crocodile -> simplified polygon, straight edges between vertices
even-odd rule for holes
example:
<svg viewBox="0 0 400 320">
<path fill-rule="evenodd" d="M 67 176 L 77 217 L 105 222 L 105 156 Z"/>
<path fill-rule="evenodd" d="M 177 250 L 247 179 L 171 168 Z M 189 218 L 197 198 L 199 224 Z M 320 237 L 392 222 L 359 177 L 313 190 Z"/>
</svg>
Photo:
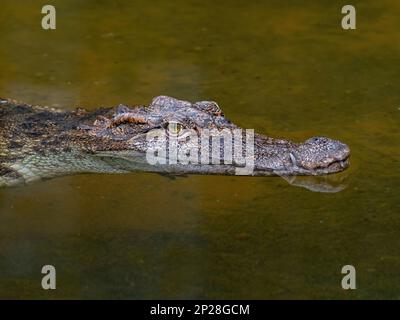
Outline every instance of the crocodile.
<svg viewBox="0 0 400 320">
<path fill-rule="evenodd" d="M 213 153 L 217 161 L 203 162 L 187 162 L 171 161 L 169 152 L 154 153 L 165 160 L 155 164 L 149 163 L 148 153 L 156 140 L 160 143 L 161 139 L 149 139 L 149 132 L 165 132 L 166 142 L 178 137 L 177 149 L 182 150 L 192 150 L 192 154 L 200 151 L 199 140 L 179 138 L 183 132 L 188 131 L 198 133 L 205 130 L 215 132 L 241 130 L 241 128 L 226 118 L 223 112 L 216 102 L 210 101 L 189 102 L 166 96 L 158 96 L 147 106 L 139 105 L 133 106 L 121 105 L 114 107 L 103 107 L 91 112 L 81 108 L 68 111 L 49 107 L 35 106 L 9 99 L 0 99 L 0 187 L 14 186 L 59 176 L 82 173 L 122 173 L 138 171 L 154 172 L 166 175 L 211 174 L 224 175 L 236 175 L 237 169 L 243 167 L 243 163 L 235 160 L 224 161 L 223 147 L 228 143 L 220 140 L 221 152 Z M 345 143 L 324 137 L 313 137 L 299 143 L 255 133 L 250 141 L 243 136 L 241 141 L 245 147 L 251 144 L 253 169 L 247 174 L 253 176 L 318 176 L 342 171 L 349 166 L 350 149 Z"/>
</svg>

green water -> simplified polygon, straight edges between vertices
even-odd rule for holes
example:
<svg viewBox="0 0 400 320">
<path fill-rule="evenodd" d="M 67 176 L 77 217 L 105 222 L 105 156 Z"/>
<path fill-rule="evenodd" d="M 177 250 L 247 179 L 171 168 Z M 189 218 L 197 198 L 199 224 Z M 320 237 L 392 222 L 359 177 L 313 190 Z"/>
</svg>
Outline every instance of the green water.
<svg viewBox="0 0 400 320">
<path fill-rule="evenodd" d="M 40 27 L 42 1 L 4 1 L 0 2 L 0 96 L 18 99 L 29 103 L 69 108 L 81 106 L 91 110 L 98 106 L 127 104 L 148 104 L 152 97 L 165 94 L 188 100 L 216 100 L 234 123 L 271 135 L 302 141 L 313 135 L 322 135 L 345 141 L 352 150 L 351 166 L 345 176 L 346 189 L 337 193 L 319 193 L 292 186 L 280 178 L 219 177 L 193 176 L 171 180 L 154 174 L 88 175 L 65 177 L 33 184 L 26 187 L 0 190 L 0 298 L 117 298 L 140 299 L 163 298 L 323 298 L 400 298 L 399 114 L 400 109 L 400 4 L 396 1 L 351 1 L 357 10 L 357 30 L 345 31 L 340 26 L 342 3 L 330 1 L 267 1 L 96 1 L 51 1 L 57 10 L 57 30 L 44 32 Z M 48 263 L 57 268 L 57 290 L 46 291 L 41 288 L 41 267 Z M 347 264 L 355 265 L 357 272 L 357 290 L 344 291 L 341 287 L 341 267 Z"/>
</svg>

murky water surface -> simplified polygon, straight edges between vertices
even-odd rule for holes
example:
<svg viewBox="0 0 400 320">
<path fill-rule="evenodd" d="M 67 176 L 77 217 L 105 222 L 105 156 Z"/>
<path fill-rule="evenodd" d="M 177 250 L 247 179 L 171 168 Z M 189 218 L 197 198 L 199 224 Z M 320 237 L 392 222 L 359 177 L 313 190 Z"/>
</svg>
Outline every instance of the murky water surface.
<svg viewBox="0 0 400 320">
<path fill-rule="evenodd" d="M 270 1 L 261 3 L 242 1 L 95 1 L 52 1 L 57 9 L 57 31 L 43 31 L 40 26 L 42 1 L 4 1 L 0 2 L 0 95 L 32 103 L 72 109 L 78 105 L 89 109 L 122 103 L 147 105 L 155 95 L 166 94 L 191 101 L 210 99 L 218 101 L 228 117 L 245 128 L 253 128 L 263 133 L 302 141 L 313 135 L 325 135 L 348 143 L 352 151 L 352 166 L 341 178 L 347 187 L 339 193 L 319 193 L 290 185 L 281 178 L 194 176 L 172 180 L 155 174 L 98 175 L 71 176 L 33 184 L 26 187 L 0 190 L 0 298 L 270 298 L 400 298 L 399 118 L 400 114 L 400 4 L 396 1 L 352 1 L 357 9 L 357 31 L 345 31 L 340 28 L 341 6 L 332 2 Z M 48 263 L 57 267 L 57 290 L 49 292 L 41 289 L 41 267 Z M 357 291 L 341 290 L 341 267 L 350 263 L 357 268 Z"/>
</svg>

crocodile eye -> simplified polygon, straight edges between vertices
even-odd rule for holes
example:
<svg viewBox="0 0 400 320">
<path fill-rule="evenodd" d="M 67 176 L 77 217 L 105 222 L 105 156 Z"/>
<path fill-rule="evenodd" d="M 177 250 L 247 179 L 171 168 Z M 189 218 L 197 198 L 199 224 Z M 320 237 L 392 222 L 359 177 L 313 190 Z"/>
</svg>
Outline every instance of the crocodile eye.
<svg viewBox="0 0 400 320">
<path fill-rule="evenodd" d="M 168 125 L 168 129 L 169 133 L 176 135 L 178 135 L 181 131 L 183 129 L 183 125 L 177 122 L 169 122 Z"/>
</svg>

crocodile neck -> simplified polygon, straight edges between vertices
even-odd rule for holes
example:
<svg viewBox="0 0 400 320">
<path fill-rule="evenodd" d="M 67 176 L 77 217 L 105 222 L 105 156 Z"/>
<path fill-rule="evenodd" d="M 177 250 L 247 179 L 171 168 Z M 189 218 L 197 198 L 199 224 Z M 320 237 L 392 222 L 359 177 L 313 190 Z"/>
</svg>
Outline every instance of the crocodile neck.
<svg viewBox="0 0 400 320">
<path fill-rule="evenodd" d="M 101 157 L 91 154 L 87 154 L 83 153 L 79 150 L 72 150 L 67 152 L 49 153 L 44 155 L 40 154 L 30 154 L 22 158 L 18 159 L 13 163 L 7 164 L 7 168 L 4 175 L 0 175 L 0 187 L 14 186 L 31 183 L 35 181 L 48 179 L 56 177 L 82 173 L 125 173 L 129 171 L 113 166 Z"/>
</svg>

